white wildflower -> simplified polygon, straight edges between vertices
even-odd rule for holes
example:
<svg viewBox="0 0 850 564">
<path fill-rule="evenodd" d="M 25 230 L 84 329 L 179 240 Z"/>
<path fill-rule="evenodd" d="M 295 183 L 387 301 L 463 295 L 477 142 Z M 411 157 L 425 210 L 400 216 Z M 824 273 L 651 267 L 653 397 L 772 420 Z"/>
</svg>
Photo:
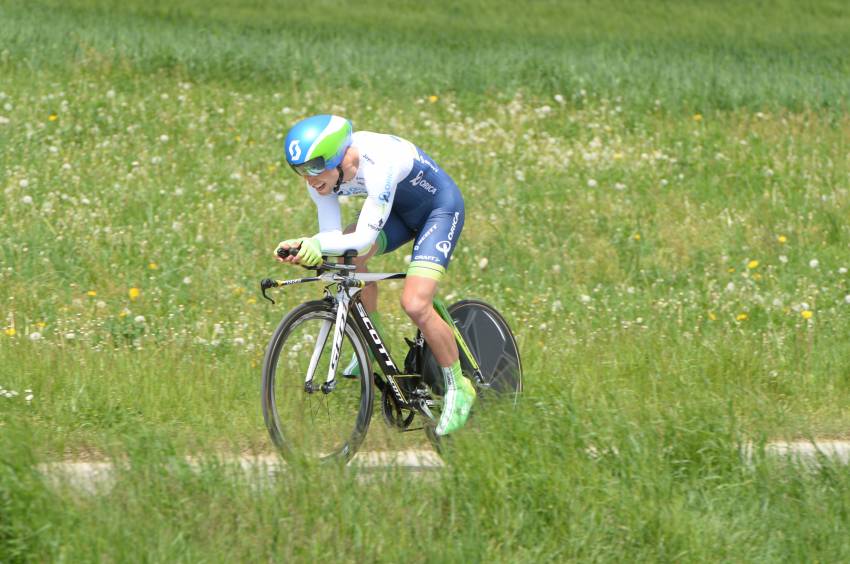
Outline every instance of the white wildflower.
<svg viewBox="0 0 850 564">
<path fill-rule="evenodd" d="M 30 333 L 29 338 L 32 341 L 38 341 L 42 339 L 42 337 L 41 333 L 37 332 L 32 332 L 34 333 Z"/>
<path fill-rule="evenodd" d="M 185 276 L 182 281 L 184 285 L 190 285 L 192 282 L 192 280 L 190 276 Z"/>
<path fill-rule="evenodd" d="M 76 338 L 76 334 L 73 332 L 68 332 L 64 334 L 65 339 L 69 340 L 73 340 Z"/>
<path fill-rule="evenodd" d="M 560 300 L 556 300 L 552 303 L 551 308 L 552 312 L 556 312 L 562 310 L 563 308 L 562 302 Z"/>
<path fill-rule="evenodd" d="M 0 125 L 6 125 L 10 123 L 10 119 L 3 116 L 0 116 Z"/>
<path fill-rule="evenodd" d="M 590 178 L 592 179 L 588 179 L 587 184 L 588 187 L 593 188 L 597 187 L 598 186 L 598 182 L 594 179 Z"/>
<path fill-rule="evenodd" d="M 29 394 L 24 397 L 25 401 L 29 403 L 30 402 L 33 400 L 34 396 L 32 393 Z"/>
<path fill-rule="evenodd" d="M 21 179 L 19 182 L 19 187 L 22 188 L 27 188 L 29 185 L 29 181 L 26 179 Z"/>
<path fill-rule="evenodd" d="M 819 263 L 818 259 L 811 259 L 809 262 L 809 266 L 814 269 L 819 267 Z"/>
<path fill-rule="evenodd" d="M 592 299 L 590 295 L 582 294 L 579 298 L 580 301 L 585 304 L 590 303 Z"/>
<path fill-rule="evenodd" d="M 850 294 L 846 295 L 845 294 L 844 301 L 845 303 L 850 304 Z"/>
<path fill-rule="evenodd" d="M 169 136 L 165 134 L 163 134 L 159 137 L 159 141 L 163 143 L 165 143 L 169 141 Z"/>
<path fill-rule="evenodd" d="M 115 98 L 116 94 L 117 93 L 113 90 L 111 89 L 106 92 L 106 97 L 110 99 Z"/>
<path fill-rule="evenodd" d="M 842 275 L 843 275 L 847 274 L 848 270 L 846 267 L 841 267 L 838 269 L 838 273 Z"/>
<path fill-rule="evenodd" d="M 145 317 L 142 315 L 137 315 L 134 319 L 135 323 L 140 324 L 144 324 L 146 321 Z"/>
<path fill-rule="evenodd" d="M 521 182 L 525 181 L 525 176 L 524 171 L 520 170 L 522 169 L 517 169 L 515 172 L 515 179 Z"/>
<path fill-rule="evenodd" d="M 734 292 L 735 290 L 735 286 L 734 282 L 729 282 L 726 287 L 725 290 L 728 292 Z"/>
<path fill-rule="evenodd" d="M 559 104 L 563 105 L 565 102 L 565 100 L 564 96 L 560 94 L 556 94 L 555 96 L 554 94 L 554 100 Z"/>
<path fill-rule="evenodd" d="M 784 255 L 780 255 L 778 258 L 781 263 L 786 264 L 788 261 L 788 257 Z"/>
<path fill-rule="evenodd" d="M 238 346 L 241 346 L 245 344 L 245 339 L 242 337 L 236 337 L 233 339 L 233 343 Z"/>
<path fill-rule="evenodd" d="M 218 335 L 224 333 L 224 329 L 222 325 L 219 323 L 215 323 L 213 329 L 214 334 Z"/>
<path fill-rule="evenodd" d="M 21 202 L 26 205 L 30 205 L 33 203 L 33 199 L 30 195 L 26 195 L 21 198 Z"/>
<path fill-rule="evenodd" d="M 484 269 L 488 266 L 489 262 L 489 261 L 487 257 L 483 257 L 479 260 L 478 264 L 479 268 L 483 270 Z"/>
</svg>

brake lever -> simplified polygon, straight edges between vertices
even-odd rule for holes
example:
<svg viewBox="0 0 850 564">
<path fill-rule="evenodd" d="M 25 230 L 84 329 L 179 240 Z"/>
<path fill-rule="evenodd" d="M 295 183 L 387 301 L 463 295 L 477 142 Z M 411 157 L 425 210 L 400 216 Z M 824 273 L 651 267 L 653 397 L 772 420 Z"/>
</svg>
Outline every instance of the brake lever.
<svg viewBox="0 0 850 564">
<path fill-rule="evenodd" d="M 274 305 L 276 302 L 265 293 L 269 289 L 278 287 L 279 285 L 275 280 L 268 278 L 261 280 L 260 284 L 261 292 L 264 298 L 270 301 Z"/>
</svg>

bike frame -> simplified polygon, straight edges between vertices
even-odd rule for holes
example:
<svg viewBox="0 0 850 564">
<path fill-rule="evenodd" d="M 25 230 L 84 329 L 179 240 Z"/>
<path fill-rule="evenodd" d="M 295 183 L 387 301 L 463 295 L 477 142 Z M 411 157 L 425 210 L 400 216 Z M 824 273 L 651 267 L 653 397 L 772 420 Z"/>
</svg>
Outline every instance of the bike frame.
<svg viewBox="0 0 850 564">
<path fill-rule="evenodd" d="M 329 282 L 325 289 L 326 299 L 332 300 L 337 304 L 336 323 L 332 345 L 332 354 L 326 380 L 321 387 L 324 394 L 330 393 L 336 388 L 336 374 L 347 318 L 353 311 L 353 320 L 378 364 L 386 382 L 379 382 L 379 374 L 375 372 L 375 385 L 381 389 L 388 384 L 398 405 L 407 408 L 419 408 L 405 395 L 396 378 L 415 375 L 404 374 L 385 345 L 381 336 L 368 314 L 360 299 L 360 292 L 366 284 L 385 280 L 406 278 L 406 273 L 353 273 L 353 265 L 334 265 L 325 263 L 316 276 L 290 280 L 262 280 L 261 285 L 264 297 L 266 289 L 308 282 L 320 281 Z M 435 310 L 452 330 L 460 352 L 473 368 L 475 379 L 481 380 L 479 366 L 443 302 L 435 297 L 433 304 Z M 317 337 L 305 383 L 305 391 L 311 393 L 316 390 L 313 382 L 314 372 L 330 332 L 330 320 Z M 333 293 L 328 289 L 334 285 L 338 288 Z M 339 272 L 323 272 L 323 270 L 335 270 Z"/>
</svg>

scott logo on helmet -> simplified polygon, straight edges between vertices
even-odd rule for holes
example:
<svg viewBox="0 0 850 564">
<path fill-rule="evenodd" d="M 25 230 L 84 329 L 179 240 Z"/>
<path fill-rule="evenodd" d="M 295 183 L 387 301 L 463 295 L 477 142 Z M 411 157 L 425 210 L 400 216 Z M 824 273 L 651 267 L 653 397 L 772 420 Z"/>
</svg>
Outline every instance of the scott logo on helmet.
<svg viewBox="0 0 850 564">
<path fill-rule="evenodd" d="M 300 144 L 298 139 L 291 140 L 288 150 L 292 159 L 295 160 L 299 159 L 301 152 Z"/>
</svg>

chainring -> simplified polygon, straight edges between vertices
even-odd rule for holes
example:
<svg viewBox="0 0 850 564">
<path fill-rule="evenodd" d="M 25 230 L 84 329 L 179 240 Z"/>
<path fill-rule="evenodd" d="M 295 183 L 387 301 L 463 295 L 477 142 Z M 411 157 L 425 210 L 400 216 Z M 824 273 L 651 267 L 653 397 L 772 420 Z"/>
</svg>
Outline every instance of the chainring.
<svg viewBox="0 0 850 564">
<path fill-rule="evenodd" d="M 403 431 L 410 427 L 415 416 L 414 410 L 403 410 L 398 404 L 395 397 L 392 392 L 391 388 L 388 384 L 382 391 L 381 400 L 381 409 L 385 421 L 389 426 L 397 429 Z M 409 413 L 405 416 L 403 411 L 409 411 Z"/>
</svg>

